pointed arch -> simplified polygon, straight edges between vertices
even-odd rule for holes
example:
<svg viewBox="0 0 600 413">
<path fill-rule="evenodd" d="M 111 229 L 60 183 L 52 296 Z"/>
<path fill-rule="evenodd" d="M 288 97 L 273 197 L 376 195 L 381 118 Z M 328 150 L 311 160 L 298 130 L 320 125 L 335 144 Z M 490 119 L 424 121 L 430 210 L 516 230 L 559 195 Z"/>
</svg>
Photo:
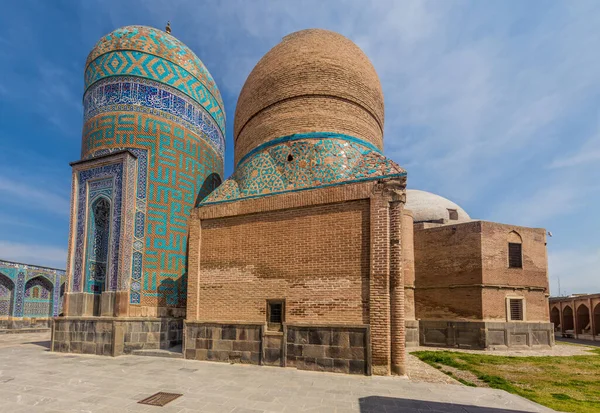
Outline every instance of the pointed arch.
<svg viewBox="0 0 600 413">
<path fill-rule="evenodd" d="M 215 173 L 212 173 L 205 179 L 203 184 L 198 193 L 195 204 L 195 207 L 198 207 L 201 202 L 223 182 L 219 174 Z"/>
<path fill-rule="evenodd" d="M 555 331 L 559 331 L 561 327 L 560 317 L 560 313 L 559 309 L 555 306 L 553 306 L 551 312 L 550 317 L 551 315 L 551 321 L 554 325 L 554 329 Z"/>
<path fill-rule="evenodd" d="M 26 317 L 36 318 L 41 317 L 52 317 L 53 313 L 53 296 L 54 286 L 47 278 L 39 276 L 29 280 L 25 285 L 24 303 L 23 316 Z"/>
<path fill-rule="evenodd" d="M 90 208 L 90 213 L 88 223 L 86 271 L 86 290 L 95 294 L 101 294 L 105 289 L 106 277 L 108 266 L 108 254 L 110 239 L 111 201 L 104 196 L 100 196 L 93 201 Z"/>
<path fill-rule="evenodd" d="M 522 244 L 522 238 L 520 234 L 517 231 L 513 230 L 510 232 L 509 233 L 507 239 L 509 243 L 517 243 Z"/>
<path fill-rule="evenodd" d="M 14 294 L 15 285 L 13 281 L 8 277 L 0 272 L 0 317 L 5 316 L 12 316 L 13 312 Z"/>
<path fill-rule="evenodd" d="M 563 308 L 563 323 L 564 327 L 563 331 L 572 330 L 574 330 L 574 316 L 572 308 L 568 305 Z"/>
<path fill-rule="evenodd" d="M 590 311 L 587 305 L 581 303 L 577 308 L 577 329 L 579 334 L 584 334 L 589 333 L 591 328 L 591 324 Z"/>
</svg>

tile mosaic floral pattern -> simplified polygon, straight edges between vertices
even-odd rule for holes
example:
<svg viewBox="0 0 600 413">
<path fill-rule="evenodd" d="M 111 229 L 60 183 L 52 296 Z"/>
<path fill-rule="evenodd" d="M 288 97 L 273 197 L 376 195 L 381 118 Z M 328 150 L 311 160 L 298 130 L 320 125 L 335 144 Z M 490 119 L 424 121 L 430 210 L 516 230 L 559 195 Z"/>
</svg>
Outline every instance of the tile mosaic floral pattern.
<svg viewBox="0 0 600 413">
<path fill-rule="evenodd" d="M 200 205 L 205 205 L 273 194 L 383 178 L 404 176 L 406 172 L 395 163 L 367 145 L 363 145 L 355 139 L 350 140 L 341 136 L 336 138 L 329 134 L 323 134 L 327 137 L 320 138 L 318 133 L 313 138 L 295 139 L 291 136 L 289 140 L 265 146 L 242 160 L 233 175 L 204 200 Z"/>
</svg>

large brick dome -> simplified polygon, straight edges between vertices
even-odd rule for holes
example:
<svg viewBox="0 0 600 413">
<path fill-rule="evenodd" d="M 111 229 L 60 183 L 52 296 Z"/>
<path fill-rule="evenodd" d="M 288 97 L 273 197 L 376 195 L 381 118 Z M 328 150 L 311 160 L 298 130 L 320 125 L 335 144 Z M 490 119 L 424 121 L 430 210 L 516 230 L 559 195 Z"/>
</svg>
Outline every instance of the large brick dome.
<svg viewBox="0 0 600 413">
<path fill-rule="evenodd" d="M 248 77 L 238 99 L 234 124 L 235 159 L 236 163 L 250 151 L 260 145 L 281 137 L 304 133 L 326 132 L 347 135 L 368 142 L 381 150 L 383 145 L 384 102 L 380 82 L 374 67 L 358 46 L 340 34 L 320 29 L 310 29 L 293 33 L 285 37 L 260 60 Z"/>
</svg>

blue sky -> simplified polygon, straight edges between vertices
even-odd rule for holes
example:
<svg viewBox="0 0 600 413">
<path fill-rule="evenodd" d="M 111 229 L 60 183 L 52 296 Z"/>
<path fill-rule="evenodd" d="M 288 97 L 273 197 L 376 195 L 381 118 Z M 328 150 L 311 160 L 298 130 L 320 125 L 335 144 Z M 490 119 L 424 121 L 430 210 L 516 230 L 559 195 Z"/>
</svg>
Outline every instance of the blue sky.
<svg viewBox="0 0 600 413">
<path fill-rule="evenodd" d="M 600 3 L 593 1 L 373 1 L 176 1 L 58 1 L 4 1 L 0 23 L 0 258 L 65 268 L 71 180 L 69 162 L 79 159 L 82 122 L 83 69 L 87 54 L 101 36 L 123 25 L 140 24 L 161 28 L 171 19 L 173 34 L 194 50 L 210 70 L 222 93 L 228 117 L 226 175 L 231 174 L 233 117 L 239 91 L 256 62 L 287 33 L 316 26 L 337 31 L 355 41 L 368 54 L 381 78 L 386 104 L 385 153 L 409 171 L 409 187 L 436 192 L 460 204 L 473 218 L 546 228 L 555 235 L 548 240 L 551 292 L 556 295 L 559 276 L 563 293 L 600 292 L 600 54 Z"/>
</svg>

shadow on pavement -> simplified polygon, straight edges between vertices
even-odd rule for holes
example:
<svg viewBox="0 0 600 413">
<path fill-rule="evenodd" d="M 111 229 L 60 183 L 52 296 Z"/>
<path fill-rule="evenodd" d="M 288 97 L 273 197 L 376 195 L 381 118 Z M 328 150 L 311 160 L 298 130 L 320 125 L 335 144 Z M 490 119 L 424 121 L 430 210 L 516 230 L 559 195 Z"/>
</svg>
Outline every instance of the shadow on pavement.
<svg viewBox="0 0 600 413">
<path fill-rule="evenodd" d="M 51 346 L 51 342 L 49 339 L 48 341 L 44 341 L 30 342 L 26 344 L 30 344 L 35 345 L 42 347 L 47 348 L 45 349 L 49 350 Z"/>
<path fill-rule="evenodd" d="M 359 399 L 360 413 L 375 413 L 383 412 L 388 413 L 392 412 L 413 413 L 421 413 L 425 412 L 430 413 L 510 413 L 526 412 L 521 410 L 515 410 L 494 408 L 450 403 L 436 402 L 418 400 L 377 396 L 371 396 Z"/>
</svg>

